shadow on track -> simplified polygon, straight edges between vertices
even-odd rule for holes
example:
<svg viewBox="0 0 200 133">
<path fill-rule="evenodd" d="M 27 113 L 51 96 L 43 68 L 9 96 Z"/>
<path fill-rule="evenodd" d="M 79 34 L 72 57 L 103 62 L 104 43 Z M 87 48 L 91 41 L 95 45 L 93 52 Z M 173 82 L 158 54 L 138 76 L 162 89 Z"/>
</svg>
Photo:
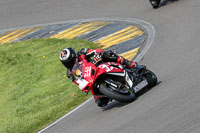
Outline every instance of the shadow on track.
<svg viewBox="0 0 200 133">
<path fill-rule="evenodd" d="M 124 103 L 116 101 L 114 101 L 110 103 L 106 106 L 102 108 L 104 110 L 102 111 L 106 111 L 114 108 L 119 108 L 123 106 L 125 106 L 131 103 Z"/>
</svg>

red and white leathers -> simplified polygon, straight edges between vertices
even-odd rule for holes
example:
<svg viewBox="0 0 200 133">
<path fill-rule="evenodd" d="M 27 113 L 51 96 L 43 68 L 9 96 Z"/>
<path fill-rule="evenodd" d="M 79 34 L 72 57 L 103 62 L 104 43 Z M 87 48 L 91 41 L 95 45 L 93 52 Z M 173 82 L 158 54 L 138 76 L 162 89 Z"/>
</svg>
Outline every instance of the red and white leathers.
<svg viewBox="0 0 200 133">
<path fill-rule="evenodd" d="M 137 66 L 137 63 L 133 61 L 128 61 L 130 60 L 125 59 L 121 56 L 116 55 L 114 52 L 110 51 L 104 51 L 101 49 L 88 49 L 84 48 L 77 52 L 77 56 L 78 62 L 82 61 L 84 59 L 88 59 L 93 58 L 91 59 L 95 62 L 93 63 L 100 61 L 98 60 L 102 60 L 104 62 L 114 62 L 119 63 L 123 65 L 125 65 L 130 68 L 133 67 L 133 68 Z M 97 105 L 102 107 L 103 106 L 107 105 L 107 104 L 109 101 L 109 99 L 104 97 L 100 97 L 93 95 L 96 103 L 97 103 Z M 67 72 L 67 77 L 71 80 L 76 84 L 78 85 L 74 76 L 74 75 L 71 74 L 71 70 L 68 69 Z"/>
</svg>

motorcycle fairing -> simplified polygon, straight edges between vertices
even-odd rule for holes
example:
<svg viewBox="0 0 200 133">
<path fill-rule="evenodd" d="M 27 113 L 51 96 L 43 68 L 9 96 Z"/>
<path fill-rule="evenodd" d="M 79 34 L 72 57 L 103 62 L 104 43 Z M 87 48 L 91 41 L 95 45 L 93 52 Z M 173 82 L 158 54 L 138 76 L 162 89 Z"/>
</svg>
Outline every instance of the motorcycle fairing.
<svg viewBox="0 0 200 133">
<path fill-rule="evenodd" d="M 131 89 L 133 85 L 133 83 L 130 78 L 128 74 L 119 63 L 108 62 L 106 63 L 100 64 L 98 68 L 99 68 L 98 71 L 99 72 L 97 76 L 97 77 L 102 74 L 106 74 L 111 75 L 124 77 L 125 80 L 128 84 Z"/>
<path fill-rule="evenodd" d="M 103 63 L 98 66 L 98 71 L 96 77 L 95 75 L 95 79 L 101 75 L 107 73 L 124 73 L 124 69 L 122 68 L 121 64 L 117 63 L 109 62 L 105 63 Z"/>
<path fill-rule="evenodd" d="M 77 69 L 82 72 L 77 72 L 80 73 L 81 73 L 81 77 L 77 77 L 76 82 L 78 83 L 79 87 L 83 92 L 88 93 L 91 89 L 93 94 L 93 85 L 97 78 L 103 75 L 104 75 L 103 78 L 106 75 L 111 75 L 116 76 L 123 77 L 124 80 L 128 83 L 129 87 L 131 87 L 133 86 L 133 82 L 131 81 L 129 76 L 128 75 L 128 74 L 119 63 L 115 63 L 111 62 L 103 63 L 96 67 L 93 63 L 86 61 L 88 60 L 83 60 L 83 61 L 78 63 L 77 66 L 74 66 L 74 73 L 76 74 Z"/>
<path fill-rule="evenodd" d="M 84 91 L 84 87 L 85 89 L 86 87 L 89 83 L 89 82 L 82 78 L 80 78 L 75 81 L 78 83 L 78 87 L 79 87 L 81 91 Z"/>
<path fill-rule="evenodd" d="M 127 72 L 126 71 L 126 75 L 125 79 L 131 89 L 133 86 L 133 82 L 130 78 Z"/>
<path fill-rule="evenodd" d="M 124 77 L 126 82 L 127 82 L 130 88 L 132 88 L 133 84 L 133 83 L 130 78 L 127 72 L 126 73 L 125 69 L 123 73 L 106 73 L 110 75 L 120 76 Z"/>
<path fill-rule="evenodd" d="M 93 90 L 93 85 L 95 77 L 97 71 L 97 67 L 92 63 L 87 61 L 88 60 L 83 60 L 82 67 L 83 68 L 82 71 L 83 69 L 82 78 L 85 80 L 82 80 L 84 84 L 84 85 L 79 87 L 79 88 L 82 87 L 83 87 L 81 90 L 86 93 L 88 93 L 92 88 Z"/>
</svg>

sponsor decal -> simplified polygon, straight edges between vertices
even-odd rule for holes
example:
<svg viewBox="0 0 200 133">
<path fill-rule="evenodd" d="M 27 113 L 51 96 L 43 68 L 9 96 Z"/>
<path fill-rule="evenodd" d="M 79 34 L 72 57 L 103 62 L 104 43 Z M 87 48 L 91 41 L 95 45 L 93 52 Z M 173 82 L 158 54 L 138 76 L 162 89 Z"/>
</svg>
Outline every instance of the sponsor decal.
<svg viewBox="0 0 200 133">
<path fill-rule="evenodd" d="M 130 79 L 126 71 L 126 78 L 125 78 L 130 87 L 134 86 L 133 85 L 133 83 Z"/>
<path fill-rule="evenodd" d="M 90 67 L 86 67 L 85 69 L 84 78 L 87 77 L 89 77 L 91 73 L 91 65 Z"/>
<path fill-rule="evenodd" d="M 146 79 L 144 80 L 138 84 L 133 88 L 135 91 L 136 92 L 140 91 L 142 89 L 148 85 L 148 83 Z"/>
<path fill-rule="evenodd" d="M 114 67 L 106 65 L 107 64 L 103 64 L 98 67 L 101 68 L 105 69 L 106 72 L 108 72 L 112 71 Z"/>
</svg>

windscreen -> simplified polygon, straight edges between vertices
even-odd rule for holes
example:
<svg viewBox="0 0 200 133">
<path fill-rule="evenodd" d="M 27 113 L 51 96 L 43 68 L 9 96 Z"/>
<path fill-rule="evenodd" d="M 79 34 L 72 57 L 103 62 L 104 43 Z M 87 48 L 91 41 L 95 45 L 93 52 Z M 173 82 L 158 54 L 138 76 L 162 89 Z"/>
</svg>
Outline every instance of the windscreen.
<svg viewBox="0 0 200 133">
<path fill-rule="evenodd" d="M 72 70 L 72 74 L 73 74 L 78 77 L 81 77 L 82 75 L 82 64 L 83 63 L 79 62 L 75 64 Z"/>
</svg>

